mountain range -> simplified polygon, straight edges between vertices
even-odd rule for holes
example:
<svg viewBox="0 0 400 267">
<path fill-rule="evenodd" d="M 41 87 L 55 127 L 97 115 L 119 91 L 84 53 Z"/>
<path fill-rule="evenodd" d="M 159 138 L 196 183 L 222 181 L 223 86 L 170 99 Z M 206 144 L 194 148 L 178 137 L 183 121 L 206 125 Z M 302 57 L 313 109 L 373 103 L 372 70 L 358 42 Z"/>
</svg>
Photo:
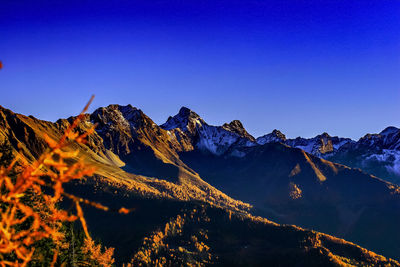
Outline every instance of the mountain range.
<svg viewBox="0 0 400 267">
<path fill-rule="evenodd" d="M 333 137 L 326 133 L 324 133 L 313 138 L 303 138 L 299 137 L 294 139 L 287 139 L 279 130 L 275 130 L 271 133 L 257 138 L 257 143 L 262 145 L 268 143 L 283 143 L 292 147 L 299 148 L 313 155 L 355 168 L 359 168 L 379 177 L 384 177 L 385 179 L 398 184 L 400 183 L 400 129 L 392 126 L 391 126 L 376 134 L 367 134 L 357 141 L 348 138 L 344 138 L 335 136 Z"/>
<path fill-rule="evenodd" d="M 130 262 L 140 265 L 152 265 L 153 261 L 163 258 L 168 263 L 179 265 L 199 264 L 232 265 L 262 265 L 301 266 L 318 265 L 323 266 L 350 265 L 398 265 L 400 250 L 398 228 L 400 221 L 400 188 L 395 182 L 396 175 L 384 176 L 392 171 L 396 173 L 396 152 L 399 147 L 399 128 L 389 127 L 379 134 L 365 136 L 357 142 L 347 138 L 331 137 L 326 133 L 310 139 L 288 139 L 277 130 L 263 137 L 253 138 L 238 120 L 218 126 L 209 125 L 196 112 L 184 107 L 159 126 L 139 109 L 131 106 L 110 105 L 96 109 L 77 126 L 82 133 L 96 123 L 96 131 L 88 137 L 88 145 L 72 145 L 70 149 L 77 149 L 87 162 L 97 167 L 96 175 L 68 186 L 68 190 L 76 194 L 117 207 L 122 205 L 135 208 L 134 214 L 124 215 L 105 213 L 89 207 L 85 209 L 90 231 L 107 245 L 116 247 L 117 263 Z M 47 149 L 44 133 L 57 140 L 74 118 L 61 119 L 53 123 L 18 114 L 0 107 L 0 143 L 8 142 L 31 162 Z M 362 248 L 354 243 L 385 256 L 381 256 Z"/>
</svg>

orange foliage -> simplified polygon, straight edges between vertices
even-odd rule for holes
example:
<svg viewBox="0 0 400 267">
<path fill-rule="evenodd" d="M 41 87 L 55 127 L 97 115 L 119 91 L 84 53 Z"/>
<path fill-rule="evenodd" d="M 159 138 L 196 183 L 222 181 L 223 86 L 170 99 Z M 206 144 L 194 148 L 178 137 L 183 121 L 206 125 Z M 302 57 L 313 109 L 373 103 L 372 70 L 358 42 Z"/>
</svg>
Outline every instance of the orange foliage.
<svg viewBox="0 0 400 267">
<path fill-rule="evenodd" d="M 94 241 L 89 237 L 85 239 L 84 246 L 82 249 L 82 252 L 85 253 L 89 254 L 91 259 L 97 263 L 98 265 L 106 267 L 111 267 L 114 262 L 113 256 L 114 250 L 114 248 L 105 248 L 105 252 L 103 254 L 101 251 L 101 245 L 96 245 Z"/>
<path fill-rule="evenodd" d="M 0 209 L 0 255 L 14 254 L 17 258 L 14 263 L 0 258 L 0 266 L 26 266 L 31 261 L 35 242 L 45 238 L 51 238 L 58 245 L 64 236 L 60 231 L 61 222 L 71 222 L 79 219 L 86 235 L 88 250 L 95 255 L 99 255 L 100 247 L 92 244 L 80 204 L 84 203 L 106 211 L 109 209 L 102 205 L 65 193 L 62 185 L 75 179 L 79 179 L 94 174 L 94 168 L 85 164 L 82 158 L 74 163 L 66 163 L 78 155 L 78 151 L 66 151 L 69 144 L 73 143 L 86 144 L 86 137 L 94 131 L 94 127 L 79 136 L 74 130 L 83 118 L 84 114 L 93 98 L 93 96 L 82 112 L 67 129 L 58 142 L 46 135 L 45 139 L 50 149 L 30 165 L 22 155 L 18 155 L 9 166 L 0 168 L 0 202 L 4 203 L 4 207 Z M 56 203 L 60 201 L 62 197 L 67 197 L 75 203 L 77 214 L 70 214 L 66 211 L 56 207 Z M 29 191 L 36 196 L 40 196 L 42 200 L 40 205 L 31 208 L 21 200 Z M 113 249 L 108 249 L 101 257 L 102 262 L 107 264 L 112 262 Z M 17 164 L 22 165 L 21 172 L 12 178 L 11 172 Z M 56 264 L 58 251 L 55 250 L 52 265 Z M 52 188 L 52 194 L 44 190 L 45 187 Z M 121 208 L 120 213 L 129 213 L 127 209 Z M 28 224 L 29 226 L 21 230 L 21 226 Z"/>
<path fill-rule="evenodd" d="M 196 224 L 202 220 L 206 220 L 204 210 L 193 209 L 192 210 L 177 216 L 166 223 L 164 230 L 160 229 L 157 231 L 153 232 L 151 236 L 145 237 L 142 246 L 133 257 L 130 263 L 123 266 L 127 267 L 138 266 L 205 266 L 210 263 L 211 263 L 212 255 L 210 251 L 210 247 L 203 242 L 208 239 L 205 229 L 199 229 L 198 236 L 194 235 L 188 236 L 184 229 L 187 224 Z"/>
</svg>

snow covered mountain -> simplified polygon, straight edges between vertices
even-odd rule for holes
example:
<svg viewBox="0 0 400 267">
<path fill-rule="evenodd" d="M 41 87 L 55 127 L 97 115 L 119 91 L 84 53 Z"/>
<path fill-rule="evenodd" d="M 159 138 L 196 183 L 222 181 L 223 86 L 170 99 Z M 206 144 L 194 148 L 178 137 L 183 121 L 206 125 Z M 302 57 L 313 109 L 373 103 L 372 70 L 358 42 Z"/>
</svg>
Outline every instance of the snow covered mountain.
<svg viewBox="0 0 400 267">
<path fill-rule="evenodd" d="M 272 133 L 265 135 L 261 137 L 257 138 L 257 144 L 263 145 L 267 143 L 271 143 L 280 142 L 293 147 L 299 148 L 307 152 L 320 157 L 326 154 L 331 154 L 336 152 L 343 146 L 354 143 L 354 141 L 348 138 L 332 137 L 328 133 L 324 133 L 313 138 L 305 139 L 307 138 L 298 137 L 295 139 L 287 139 L 285 135 L 278 130 L 274 129 Z"/>
<path fill-rule="evenodd" d="M 204 121 L 198 114 L 191 110 L 185 107 L 183 107 L 179 110 L 178 114 L 172 117 L 170 116 L 167 120 L 161 127 L 166 130 L 172 130 L 177 128 L 181 129 L 181 130 L 194 135 L 196 132 L 197 128 L 204 126 L 202 125 L 207 125 Z"/>
<path fill-rule="evenodd" d="M 368 134 L 361 138 L 357 143 L 357 147 L 367 147 L 373 149 L 378 149 L 399 150 L 400 148 L 400 129 L 399 129 L 395 127 L 391 126 L 389 127 L 388 127 L 378 134 Z"/>
<path fill-rule="evenodd" d="M 400 128 L 392 127 L 388 127 L 378 134 L 368 134 L 356 141 L 349 138 L 344 138 L 335 136 L 331 137 L 327 132 L 312 138 L 306 138 L 298 137 L 294 139 L 287 139 L 285 135 L 278 130 L 275 130 L 271 133 L 263 136 L 256 139 L 257 144 L 262 145 L 269 143 L 283 143 L 289 146 L 301 149 L 316 156 L 349 166 L 362 169 L 367 172 L 399 184 L 400 180 Z"/>
<path fill-rule="evenodd" d="M 230 157 L 243 157 L 247 155 L 248 147 L 257 146 L 261 146 L 271 143 L 282 143 L 288 146 L 301 149 L 315 156 L 352 167 L 359 168 L 369 173 L 396 183 L 400 183 L 400 129 L 393 127 L 389 127 L 378 134 L 367 134 L 357 141 L 347 138 L 332 136 L 325 132 L 312 138 L 306 138 L 298 137 L 294 139 L 288 139 L 283 133 L 276 129 L 269 133 L 256 139 L 248 133 L 241 122 L 237 120 L 218 126 L 210 125 L 196 113 L 188 108 L 182 107 L 176 115 L 170 118 L 160 127 L 168 131 L 169 135 L 179 143 L 186 143 L 187 149 L 182 149 L 185 151 L 196 149 L 219 156 Z"/>
<path fill-rule="evenodd" d="M 400 184 L 400 129 L 390 126 L 392 127 L 388 127 L 378 134 L 368 134 L 361 138 L 356 142 L 351 143 L 349 146 L 345 146 L 340 149 L 334 154 L 327 156 L 326 159 L 358 168 L 375 175 L 396 183 Z"/>
<path fill-rule="evenodd" d="M 221 155 L 229 151 L 233 154 L 236 153 L 235 147 L 243 147 L 256 145 L 254 137 L 247 132 L 240 121 L 235 120 L 228 124 L 226 123 L 222 126 L 213 126 L 208 124 L 195 112 L 183 106 L 179 111 L 177 115 L 168 118 L 167 122 L 160 127 L 176 135 L 177 130 L 186 137 L 191 139 L 194 146 L 204 151 L 206 151 L 216 155 Z"/>
<path fill-rule="evenodd" d="M 341 147 L 350 145 L 356 142 L 348 138 L 331 137 L 329 134 L 325 133 L 309 139 L 299 137 L 295 139 L 288 139 L 279 130 L 275 130 L 271 133 L 263 136 L 256 139 L 246 131 L 242 123 L 238 120 L 234 120 L 228 124 L 227 122 L 221 126 L 213 126 L 208 124 L 195 112 L 183 106 L 176 116 L 171 117 L 160 127 L 169 131 L 171 135 L 182 135 L 186 138 L 190 138 L 195 147 L 216 155 L 222 155 L 228 153 L 227 156 L 239 156 L 243 155 L 243 151 L 246 147 L 278 142 L 294 147 L 299 148 L 307 152 L 320 157 L 337 152 Z"/>
<path fill-rule="evenodd" d="M 286 136 L 278 130 L 274 129 L 272 132 L 272 133 L 264 135 L 265 136 L 259 137 L 255 140 L 258 144 L 263 145 L 267 143 L 271 143 L 278 142 L 285 143 L 286 141 Z"/>
</svg>

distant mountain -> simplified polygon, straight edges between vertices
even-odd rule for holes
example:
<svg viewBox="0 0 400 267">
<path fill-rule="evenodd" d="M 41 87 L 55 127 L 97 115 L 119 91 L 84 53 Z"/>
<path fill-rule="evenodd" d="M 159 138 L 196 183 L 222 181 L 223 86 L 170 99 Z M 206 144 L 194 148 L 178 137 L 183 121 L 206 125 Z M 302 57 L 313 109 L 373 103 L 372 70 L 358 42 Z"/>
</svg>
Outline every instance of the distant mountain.
<svg viewBox="0 0 400 267">
<path fill-rule="evenodd" d="M 262 145 L 268 143 L 280 142 L 290 146 L 302 149 L 307 152 L 314 155 L 328 160 L 346 165 L 355 168 L 359 168 L 376 176 L 384 178 L 395 183 L 400 184 L 400 129 L 393 127 L 388 127 L 378 134 L 368 134 L 356 141 L 347 138 L 343 138 L 335 136 L 333 137 L 326 133 L 308 139 L 299 137 L 295 139 L 286 139 L 285 135 L 276 129 L 271 133 L 257 138 L 257 143 Z"/>
<path fill-rule="evenodd" d="M 257 138 L 257 143 L 262 145 L 268 143 L 281 142 L 293 147 L 299 148 L 307 152 L 316 156 L 322 156 L 335 153 L 344 146 L 354 143 L 354 141 L 348 138 L 331 137 L 328 133 L 324 133 L 313 138 L 308 139 L 299 137 L 295 139 L 286 139 L 285 135 L 275 129 L 272 133 L 265 135 L 261 137 Z"/>
<path fill-rule="evenodd" d="M 156 260 L 178 265 L 201 264 L 227 265 L 333 266 L 346 264 L 361 265 L 399 264 L 338 238 L 293 226 L 280 225 L 250 214 L 258 214 L 290 224 L 296 223 L 315 229 L 322 229 L 357 242 L 388 256 L 396 258 L 399 254 L 399 236 L 395 234 L 399 223 L 399 187 L 361 172 L 312 156 L 299 149 L 278 143 L 261 145 L 248 133 L 240 122 L 236 120 L 222 126 L 213 126 L 206 123 L 199 115 L 187 108 L 182 108 L 177 115 L 169 118 L 165 124 L 158 126 L 140 110 L 131 106 L 110 105 L 98 109 L 91 114 L 87 114 L 78 127 L 81 133 L 97 123 L 96 133 L 90 135 L 88 145 L 73 145 L 87 161 L 98 168 L 95 176 L 69 186 L 68 191 L 117 208 L 121 206 L 134 207 L 136 211 L 126 216 L 110 213 L 106 213 L 90 208 L 85 209 L 90 231 L 106 245 L 116 247 L 118 264 L 130 261 L 135 264 L 154 265 Z M 28 161 L 35 160 L 47 147 L 43 137 L 45 133 L 57 140 L 74 118 L 61 119 L 54 123 L 24 116 L 0 107 L 0 143 L 9 141 L 16 150 L 20 148 Z M 236 200 L 225 193 L 245 201 Z"/>
</svg>

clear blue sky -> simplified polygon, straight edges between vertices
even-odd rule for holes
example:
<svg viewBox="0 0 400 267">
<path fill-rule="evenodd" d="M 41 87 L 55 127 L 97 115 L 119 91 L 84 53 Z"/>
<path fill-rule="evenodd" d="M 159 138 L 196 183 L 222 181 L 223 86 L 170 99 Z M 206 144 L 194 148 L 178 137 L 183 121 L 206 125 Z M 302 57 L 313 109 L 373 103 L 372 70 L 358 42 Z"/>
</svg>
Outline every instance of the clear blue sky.
<svg viewBox="0 0 400 267">
<path fill-rule="evenodd" d="M 400 126 L 400 1 L 304 0 L 205 0 L 133 1 L 103 0 L 33 1 L 3 0 L 0 4 L 0 59 L 5 67 L 0 72 L 0 104 L 16 112 L 51 120 L 77 114 L 92 94 L 97 96 L 91 109 L 113 103 L 130 104 L 141 109 L 158 123 L 164 122 L 169 115 L 175 115 L 181 106 L 187 106 L 201 115 L 207 122 L 218 125 L 239 118 L 251 134 L 259 136 L 277 128 L 290 137 L 302 136 L 309 137 L 326 131 L 330 134 L 358 138 L 368 132 L 378 132 L 389 125 Z"/>
</svg>

